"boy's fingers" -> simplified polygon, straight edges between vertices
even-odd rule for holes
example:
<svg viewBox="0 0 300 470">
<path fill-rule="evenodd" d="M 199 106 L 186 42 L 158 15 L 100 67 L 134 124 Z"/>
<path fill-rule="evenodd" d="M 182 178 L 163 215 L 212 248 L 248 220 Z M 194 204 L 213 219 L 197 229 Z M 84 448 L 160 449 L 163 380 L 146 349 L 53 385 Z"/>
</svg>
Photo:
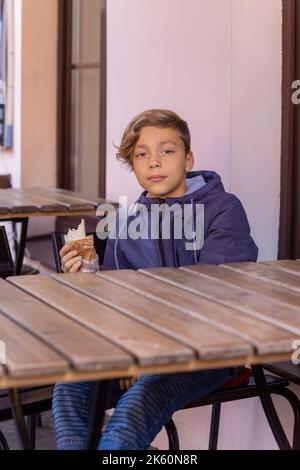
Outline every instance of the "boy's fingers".
<svg viewBox="0 0 300 470">
<path fill-rule="evenodd" d="M 120 379 L 119 381 L 119 385 L 121 390 L 124 390 L 125 386 L 125 382 L 124 379 Z"/>
<path fill-rule="evenodd" d="M 70 251 L 72 252 L 68 252 L 64 257 L 63 255 L 62 262 L 65 264 L 70 260 L 74 258 L 74 257 L 78 255 L 78 252 L 75 250 Z"/>
<path fill-rule="evenodd" d="M 81 261 L 80 261 L 76 263 L 75 263 L 72 268 L 71 268 L 69 272 L 72 273 L 74 273 L 78 271 L 81 265 Z"/>
<path fill-rule="evenodd" d="M 80 262 L 81 265 L 81 263 L 82 257 L 78 256 L 73 258 L 66 263 L 63 264 L 64 270 L 65 271 L 69 272 L 76 263 Z"/>
<path fill-rule="evenodd" d="M 134 377 L 132 377 L 128 379 L 126 379 L 126 388 L 128 389 L 132 387 L 136 381 L 138 381 L 139 378 L 136 376 Z"/>
<path fill-rule="evenodd" d="M 119 379 L 119 385 L 121 390 L 127 389 L 127 390 L 132 387 L 135 382 L 140 378 L 138 377 L 131 377 L 129 378 L 125 378 Z"/>
<path fill-rule="evenodd" d="M 67 245 L 67 244 L 63 246 L 59 252 L 60 257 L 62 257 L 68 252 L 70 248 L 69 245 Z"/>
<path fill-rule="evenodd" d="M 73 266 L 73 263 L 79 261 L 79 257 L 76 257 L 76 255 L 78 255 L 77 251 L 73 250 L 72 252 L 68 253 L 61 259 L 62 263 L 62 269 L 63 271 L 68 270 Z M 71 263 L 71 264 L 68 263 L 72 262 Z"/>
<path fill-rule="evenodd" d="M 128 378 L 125 380 L 126 386 L 127 391 L 130 387 L 131 389 L 132 384 L 132 380 L 130 377 L 128 380 Z"/>
</svg>

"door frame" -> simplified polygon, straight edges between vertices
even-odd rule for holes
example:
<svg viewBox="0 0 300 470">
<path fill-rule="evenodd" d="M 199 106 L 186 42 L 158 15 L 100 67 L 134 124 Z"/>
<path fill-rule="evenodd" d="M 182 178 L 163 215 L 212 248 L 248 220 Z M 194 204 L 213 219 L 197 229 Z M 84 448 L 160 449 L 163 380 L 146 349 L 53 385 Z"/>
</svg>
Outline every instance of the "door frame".
<svg viewBox="0 0 300 470">
<path fill-rule="evenodd" d="M 282 41 L 282 127 L 281 154 L 281 179 L 280 212 L 278 255 L 278 259 L 291 259 L 300 258 L 300 187 L 299 183 L 300 179 L 300 105 L 293 104 L 292 99 L 293 90 L 292 85 L 293 81 L 300 78 L 300 0 L 283 0 L 282 4 L 283 18 Z"/>
</svg>

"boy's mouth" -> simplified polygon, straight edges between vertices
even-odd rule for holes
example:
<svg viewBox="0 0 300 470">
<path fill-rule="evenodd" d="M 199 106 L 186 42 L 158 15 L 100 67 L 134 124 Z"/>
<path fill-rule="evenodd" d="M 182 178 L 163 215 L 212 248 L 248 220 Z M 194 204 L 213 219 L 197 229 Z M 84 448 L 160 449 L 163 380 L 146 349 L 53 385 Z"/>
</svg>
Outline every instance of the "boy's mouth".
<svg viewBox="0 0 300 470">
<path fill-rule="evenodd" d="M 148 181 L 155 182 L 160 182 L 167 178 L 166 176 L 158 175 L 154 175 L 150 177 L 149 176 Z"/>
</svg>

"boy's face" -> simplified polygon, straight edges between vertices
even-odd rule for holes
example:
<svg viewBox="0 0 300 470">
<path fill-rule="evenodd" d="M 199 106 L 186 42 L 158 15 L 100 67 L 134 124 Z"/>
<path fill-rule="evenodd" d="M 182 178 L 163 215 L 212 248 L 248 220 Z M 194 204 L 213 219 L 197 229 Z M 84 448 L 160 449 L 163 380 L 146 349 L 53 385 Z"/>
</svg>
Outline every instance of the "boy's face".
<svg viewBox="0 0 300 470">
<path fill-rule="evenodd" d="M 191 171 L 193 167 L 194 161 L 192 152 L 186 153 L 184 144 L 177 131 L 171 128 L 160 128 L 148 126 L 142 129 L 140 135 L 133 152 L 132 159 L 133 170 L 139 183 L 148 193 L 149 197 L 154 198 L 169 198 L 180 197 L 184 195 L 186 191 L 186 172 Z"/>
</svg>

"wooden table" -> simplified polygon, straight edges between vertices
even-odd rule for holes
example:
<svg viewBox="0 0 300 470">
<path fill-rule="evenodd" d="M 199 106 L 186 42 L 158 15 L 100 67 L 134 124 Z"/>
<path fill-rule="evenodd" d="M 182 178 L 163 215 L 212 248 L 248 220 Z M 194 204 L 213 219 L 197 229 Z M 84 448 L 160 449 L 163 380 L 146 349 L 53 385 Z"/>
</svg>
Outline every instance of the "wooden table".
<svg viewBox="0 0 300 470">
<path fill-rule="evenodd" d="M 54 275 L 50 278 L 45 276 L 16 276 L 0 282 L 1 293 L 0 308 L 0 340 L 5 341 L 7 352 L 6 364 L 0 370 L 0 388 L 18 387 L 50 384 L 61 381 L 101 380 L 154 373 L 166 373 L 242 365 L 247 363 L 252 365 L 291 359 L 293 342 L 300 338 L 300 261 L 276 261 L 267 263 L 246 263 L 216 266 L 200 265 L 182 268 L 159 268 L 136 271 L 126 270 L 100 272 L 96 275 L 79 273 Z"/>
<path fill-rule="evenodd" d="M 20 241 L 16 264 L 16 273 L 19 274 L 21 270 L 27 235 L 28 219 L 33 217 L 54 216 L 96 216 L 97 207 L 101 204 L 110 204 L 117 208 L 117 203 L 101 198 L 96 198 L 92 200 L 78 193 L 71 191 L 57 188 L 47 187 L 38 187 L 27 189 L 17 189 L 13 188 L 5 189 L 0 189 L 0 221 L 11 221 L 20 222 L 22 226 Z M 98 210 L 98 215 L 101 215 Z"/>
</svg>

